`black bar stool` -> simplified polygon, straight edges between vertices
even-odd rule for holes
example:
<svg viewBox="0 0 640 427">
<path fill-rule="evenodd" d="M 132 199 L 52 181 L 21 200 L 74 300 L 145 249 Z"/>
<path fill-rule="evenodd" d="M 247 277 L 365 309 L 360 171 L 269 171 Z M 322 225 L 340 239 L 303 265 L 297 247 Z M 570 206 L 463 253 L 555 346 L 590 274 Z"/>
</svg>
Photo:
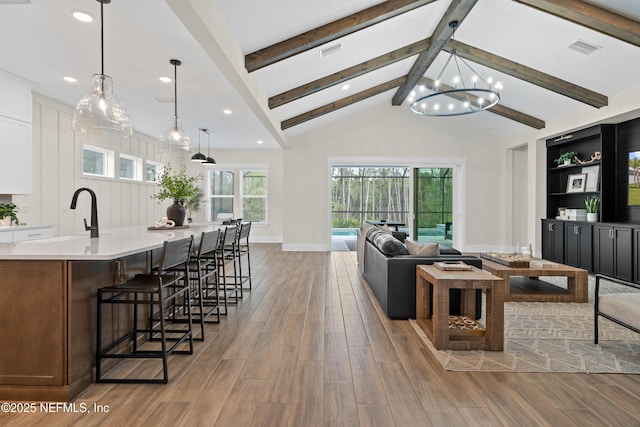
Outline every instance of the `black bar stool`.
<svg viewBox="0 0 640 427">
<path fill-rule="evenodd" d="M 190 304 L 184 305 L 187 327 L 178 329 L 167 326 L 168 309 L 175 306 L 179 301 L 191 301 L 188 264 L 194 238 L 190 237 L 173 241 L 164 241 L 159 267 L 154 274 L 139 274 L 119 286 L 111 286 L 99 288 L 97 299 L 96 382 L 121 383 L 168 383 L 168 356 L 173 353 L 180 354 L 193 354 L 193 339 Z M 102 363 L 103 359 L 162 359 L 163 379 L 147 378 L 102 378 Z M 131 329 L 104 349 L 102 345 L 102 315 L 103 305 L 127 305 L 133 308 Z M 143 329 L 138 326 L 138 311 L 140 307 L 148 309 L 148 324 Z M 161 349 L 145 349 L 152 346 L 151 341 L 159 341 Z M 178 346 L 188 342 L 188 350 L 177 350 Z M 138 340 L 143 341 L 146 335 L 147 340 L 139 344 Z M 169 348 L 167 341 L 174 342 Z M 159 312 L 154 316 L 154 307 Z"/>
<path fill-rule="evenodd" d="M 245 289 L 252 290 L 250 257 L 249 236 L 252 222 L 241 223 L 236 244 L 236 255 L 238 259 L 239 277 L 241 286 Z M 243 274 L 243 258 L 246 258 L 246 274 Z M 244 287 L 244 283 L 248 283 L 248 287 Z"/>
<path fill-rule="evenodd" d="M 237 304 L 239 298 L 242 298 L 242 288 L 239 284 L 237 263 L 236 250 L 238 227 L 234 226 L 230 226 L 225 228 L 216 251 L 218 259 L 218 267 L 220 286 L 223 290 L 225 297 L 226 304 Z"/>
</svg>

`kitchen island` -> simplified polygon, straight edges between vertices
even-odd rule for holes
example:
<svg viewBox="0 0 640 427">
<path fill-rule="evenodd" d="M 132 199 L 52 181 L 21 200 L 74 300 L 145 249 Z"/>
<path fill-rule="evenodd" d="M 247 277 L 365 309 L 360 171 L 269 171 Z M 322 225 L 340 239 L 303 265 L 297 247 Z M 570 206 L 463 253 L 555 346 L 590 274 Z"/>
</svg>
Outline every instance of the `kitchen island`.
<svg viewBox="0 0 640 427">
<path fill-rule="evenodd" d="M 99 238 L 90 238 L 87 232 L 74 235 L 15 243 L 0 243 L 0 340 L 3 349 L 0 358 L 0 401 L 70 401 L 93 382 L 94 372 L 96 318 L 96 293 L 100 287 L 123 281 L 138 273 L 147 272 L 156 264 L 164 241 L 183 238 L 218 228 L 214 223 L 180 228 L 150 231 L 144 226 L 102 230 Z M 115 308 L 104 316 L 103 331 L 112 331 L 115 336 L 128 328 L 130 318 L 127 309 Z M 111 339 L 112 335 L 106 334 L 105 341 Z"/>
</svg>

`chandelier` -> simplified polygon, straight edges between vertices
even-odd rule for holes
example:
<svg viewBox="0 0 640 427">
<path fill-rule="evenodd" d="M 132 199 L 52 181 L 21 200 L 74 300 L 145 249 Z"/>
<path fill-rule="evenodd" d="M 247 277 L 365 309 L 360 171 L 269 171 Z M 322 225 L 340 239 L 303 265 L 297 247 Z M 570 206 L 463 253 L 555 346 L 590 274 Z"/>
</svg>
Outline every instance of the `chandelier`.
<svg viewBox="0 0 640 427">
<path fill-rule="evenodd" d="M 85 93 L 77 105 L 73 115 L 71 128 L 75 132 L 86 133 L 93 129 L 102 131 L 113 132 L 125 137 L 132 135 L 132 128 L 129 116 L 121 102 L 113 95 L 113 83 L 112 78 L 104 74 L 104 23 L 103 14 L 104 4 L 109 4 L 112 0 L 97 0 L 100 4 L 101 28 L 101 73 L 93 75 L 91 88 L 90 92 Z"/>
<path fill-rule="evenodd" d="M 424 77 L 420 80 L 420 84 L 411 92 L 408 99 L 411 111 L 422 116 L 456 116 L 474 113 L 486 110 L 497 104 L 500 99 L 500 91 L 503 87 L 500 82 L 493 83 L 492 78 L 484 79 L 462 58 L 457 55 L 455 44 L 455 30 L 458 25 L 458 21 L 448 23 L 454 34 L 452 35 L 453 47 L 445 64 L 435 80 Z M 451 86 L 443 82 L 443 77 L 452 82 Z"/>
</svg>

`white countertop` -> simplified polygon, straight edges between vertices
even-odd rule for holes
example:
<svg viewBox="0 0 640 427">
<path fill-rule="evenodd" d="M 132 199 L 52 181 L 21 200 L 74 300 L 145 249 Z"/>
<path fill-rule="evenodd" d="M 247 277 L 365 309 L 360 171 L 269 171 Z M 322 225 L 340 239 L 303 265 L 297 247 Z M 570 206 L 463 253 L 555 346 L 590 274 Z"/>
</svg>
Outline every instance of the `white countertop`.
<svg viewBox="0 0 640 427">
<path fill-rule="evenodd" d="M 204 231 L 214 230 L 221 227 L 216 224 L 191 224 L 189 227 L 163 230 L 148 230 L 146 226 L 139 226 L 100 230 L 100 238 L 90 238 L 89 231 L 73 234 L 74 235 L 14 243 L 0 243 L 0 260 L 110 260 L 162 247 L 164 240 L 174 240 L 193 235 L 198 236 Z M 13 229 L 21 229 L 26 227 L 13 227 Z"/>
</svg>

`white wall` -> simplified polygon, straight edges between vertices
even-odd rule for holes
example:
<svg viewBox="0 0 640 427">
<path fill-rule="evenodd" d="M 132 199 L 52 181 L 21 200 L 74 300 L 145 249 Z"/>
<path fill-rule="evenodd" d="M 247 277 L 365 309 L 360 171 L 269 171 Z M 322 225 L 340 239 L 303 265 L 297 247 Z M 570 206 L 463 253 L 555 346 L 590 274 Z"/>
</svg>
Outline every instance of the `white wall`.
<svg viewBox="0 0 640 427">
<path fill-rule="evenodd" d="M 69 209 L 73 193 L 77 188 L 86 187 L 93 189 L 97 195 L 99 224 L 101 230 L 130 225 L 150 225 L 165 214 L 167 204 L 159 205 L 150 197 L 156 190 L 156 185 L 142 182 L 132 182 L 113 179 L 82 176 L 82 144 L 85 143 L 115 151 L 117 176 L 119 171 L 118 156 L 120 152 L 150 160 L 161 161 L 161 154 L 154 139 L 137 133 L 127 139 L 107 141 L 74 134 L 71 129 L 73 108 L 59 103 L 49 98 L 34 94 L 33 103 L 33 193 L 28 195 L 13 195 L 13 202 L 18 205 L 20 220 L 30 225 L 54 225 L 54 235 L 65 235 L 84 230 L 82 219 L 90 220 L 90 196 L 84 191 L 79 197 L 76 211 Z"/>
<path fill-rule="evenodd" d="M 495 154 L 503 152 L 502 142 L 489 135 L 455 125 L 455 119 L 419 117 L 408 113 L 405 108 L 383 104 L 289 139 L 291 148 L 284 152 L 285 201 L 284 206 L 284 250 L 330 250 L 329 158 L 360 157 L 386 164 L 409 162 L 416 163 L 453 159 L 461 159 L 466 162 L 466 188 L 464 213 L 467 220 L 464 250 L 487 250 L 502 245 L 504 241 L 504 194 L 502 187 L 504 176 L 504 156 Z"/>
<path fill-rule="evenodd" d="M 211 152 L 211 156 L 216 160 L 217 165 L 213 167 L 206 166 L 188 161 L 187 171 L 190 176 L 196 176 L 199 172 L 207 176 L 207 170 L 216 169 L 253 167 L 260 168 L 264 167 L 268 168 L 268 224 L 253 224 L 251 230 L 250 240 L 256 242 L 282 243 L 283 229 L 283 208 L 285 196 L 284 191 L 283 160 L 284 156 L 282 150 L 225 150 L 219 151 L 214 148 Z M 207 212 L 210 208 L 210 203 L 204 202 L 199 211 L 192 215 L 194 222 L 205 221 Z"/>
</svg>

